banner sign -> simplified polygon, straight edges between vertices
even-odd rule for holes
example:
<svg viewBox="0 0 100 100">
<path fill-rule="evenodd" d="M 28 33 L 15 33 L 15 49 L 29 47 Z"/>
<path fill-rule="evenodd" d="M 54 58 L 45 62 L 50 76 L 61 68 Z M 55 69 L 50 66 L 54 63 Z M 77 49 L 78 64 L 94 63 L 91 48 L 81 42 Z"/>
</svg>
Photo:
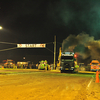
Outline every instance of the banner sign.
<svg viewBox="0 0 100 100">
<path fill-rule="evenodd" d="M 46 44 L 17 44 L 17 48 L 45 48 L 46 46 Z"/>
</svg>

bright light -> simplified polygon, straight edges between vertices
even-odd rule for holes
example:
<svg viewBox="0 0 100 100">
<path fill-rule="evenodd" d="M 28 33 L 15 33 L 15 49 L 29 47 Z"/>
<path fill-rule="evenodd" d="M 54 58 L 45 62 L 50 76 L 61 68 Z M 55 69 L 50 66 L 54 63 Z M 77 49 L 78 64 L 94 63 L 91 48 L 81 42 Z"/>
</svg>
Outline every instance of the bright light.
<svg viewBox="0 0 100 100">
<path fill-rule="evenodd" d="M 74 58 L 77 58 L 77 54 L 74 54 Z"/>
<path fill-rule="evenodd" d="M 25 59 L 25 57 L 22 58 Z"/>
<path fill-rule="evenodd" d="M 2 28 L 2 26 L 0 26 L 0 31 Z"/>
</svg>

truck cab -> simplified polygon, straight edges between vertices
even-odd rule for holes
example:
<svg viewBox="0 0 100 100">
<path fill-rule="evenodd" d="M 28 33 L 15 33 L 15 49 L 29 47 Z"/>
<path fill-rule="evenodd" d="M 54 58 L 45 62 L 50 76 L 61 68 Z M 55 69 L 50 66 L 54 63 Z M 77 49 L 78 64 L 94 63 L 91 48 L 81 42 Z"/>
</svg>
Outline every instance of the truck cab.
<svg viewBox="0 0 100 100">
<path fill-rule="evenodd" d="M 100 69 L 100 62 L 97 60 L 92 60 L 90 64 L 91 66 L 91 71 L 96 71 Z"/>
<path fill-rule="evenodd" d="M 71 72 L 73 72 L 75 68 L 74 60 L 75 62 L 74 56 L 74 52 L 62 52 L 61 57 L 61 73 L 66 71 Z"/>
</svg>

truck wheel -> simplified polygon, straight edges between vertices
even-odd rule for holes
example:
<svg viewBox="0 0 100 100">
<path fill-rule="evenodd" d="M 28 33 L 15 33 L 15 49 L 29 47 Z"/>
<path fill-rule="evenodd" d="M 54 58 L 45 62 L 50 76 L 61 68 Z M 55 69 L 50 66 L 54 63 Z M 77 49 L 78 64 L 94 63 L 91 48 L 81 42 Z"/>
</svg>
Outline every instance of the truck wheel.
<svg viewBox="0 0 100 100">
<path fill-rule="evenodd" d="M 38 70 L 40 70 L 40 67 L 38 65 Z"/>
<path fill-rule="evenodd" d="M 61 70 L 61 74 L 62 73 L 65 71 Z"/>
<path fill-rule="evenodd" d="M 40 70 L 40 67 L 38 67 L 38 70 Z"/>
<path fill-rule="evenodd" d="M 47 69 L 48 71 L 48 67 L 47 65 Z"/>
<path fill-rule="evenodd" d="M 45 70 L 47 70 L 47 67 L 45 67 Z"/>
</svg>

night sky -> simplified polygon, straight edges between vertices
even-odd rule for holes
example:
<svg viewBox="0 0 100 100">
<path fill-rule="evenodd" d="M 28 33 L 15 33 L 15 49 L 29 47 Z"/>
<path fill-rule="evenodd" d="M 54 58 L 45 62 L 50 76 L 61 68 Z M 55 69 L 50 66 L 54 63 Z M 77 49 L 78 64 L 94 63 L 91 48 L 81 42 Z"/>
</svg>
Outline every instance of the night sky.
<svg viewBox="0 0 100 100">
<path fill-rule="evenodd" d="M 1 43 L 0 46 L 0 50 L 10 48 L 16 47 L 16 44 L 23 43 L 29 44 L 42 43 L 46 43 L 46 48 L 36 49 L 37 48 L 31 49 L 16 49 L 4 51 L 0 51 L 0 63 L 3 60 L 8 58 L 16 61 L 22 61 L 24 56 L 26 57 L 25 61 L 29 60 L 34 61 L 32 62 L 37 63 L 38 61 L 43 59 L 47 59 L 49 63 L 53 63 L 53 45 L 54 37 L 56 34 L 57 44 L 57 55 L 58 57 L 59 47 L 60 47 L 62 42 L 67 39 L 68 36 L 73 35 L 74 37 L 81 33 L 85 33 L 89 35 L 88 37 L 94 37 L 94 40 L 99 40 L 100 34 L 100 0 L 0 0 L 0 24 L 3 28 L 0 32 L 0 41 L 3 42 L 16 43 L 14 44 L 9 44 Z"/>
</svg>

